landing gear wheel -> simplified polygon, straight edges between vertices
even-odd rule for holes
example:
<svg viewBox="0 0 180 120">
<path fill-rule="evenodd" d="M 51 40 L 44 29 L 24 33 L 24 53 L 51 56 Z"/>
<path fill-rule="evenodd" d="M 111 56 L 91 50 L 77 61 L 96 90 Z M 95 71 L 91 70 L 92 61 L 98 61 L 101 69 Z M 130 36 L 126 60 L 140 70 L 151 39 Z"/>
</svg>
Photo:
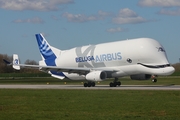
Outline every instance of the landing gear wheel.
<svg viewBox="0 0 180 120">
<path fill-rule="evenodd" d="M 86 83 L 84 83 L 84 87 L 87 87 L 89 85 Z"/>
<path fill-rule="evenodd" d="M 91 85 L 93 87 L 95 87 L 95 82 L 92 82 Z"/>
<path fill-rule="evenodd" d="M 91 82 L 88 82 L 88 87 L 91 87 Z"/>
<path fill-rule="evenodd" d="M 109 85 L 111 86 L 109 87 L 114 87 L 114 83 L 111 82 Z"/>
<path fill-rule="evenodd" d="M 157 79 L 153 79 L 152 82 L 156 83 L 157 81 Z"/>
<path fill-rule="evenodd" d="M 112 83 L 115 85 L 112 87 L 116 87 L 117 86 L 117 82 Z"/>
<path fill-rule="evenodd" d="M 117 81 L 117 85 L 120 86 L 121 84 L 120 80 L 118 83 Z"/>
<path fill-rule="evenodd" d="M 89 83 L 84 83 L 84 87 L 95 87 L 95 82 L 87 82 Z"/>
<path fill-rule="evenodd" d="M 121 84 L 121 82 L 112 82 L 108 85 L 110 85 L 110 87 L 114 87 L 122 85 Z"/>
</svg>

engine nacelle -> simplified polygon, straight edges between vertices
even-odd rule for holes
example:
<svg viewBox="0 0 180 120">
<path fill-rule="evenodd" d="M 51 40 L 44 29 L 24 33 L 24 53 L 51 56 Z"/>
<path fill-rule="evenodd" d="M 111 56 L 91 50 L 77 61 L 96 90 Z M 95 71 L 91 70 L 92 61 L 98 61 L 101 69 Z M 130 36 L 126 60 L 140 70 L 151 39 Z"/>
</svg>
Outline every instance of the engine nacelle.
<svg viewBox="0 0 180 120">
<path fill-rule="evenodd" d="M 101 81 L 107 78 L 107 73 L 103 71 L 93 71 L 89 73 L 86 75 L 86 80 L 95 81 Z"/>
<path fill-rule="evenodd" d="M 129 77 L 133 80 L 149 80 L 151 77 L 151 75 L 147 74 L 140 74 L 136 75 L 132 75 Z"/>
</svg>

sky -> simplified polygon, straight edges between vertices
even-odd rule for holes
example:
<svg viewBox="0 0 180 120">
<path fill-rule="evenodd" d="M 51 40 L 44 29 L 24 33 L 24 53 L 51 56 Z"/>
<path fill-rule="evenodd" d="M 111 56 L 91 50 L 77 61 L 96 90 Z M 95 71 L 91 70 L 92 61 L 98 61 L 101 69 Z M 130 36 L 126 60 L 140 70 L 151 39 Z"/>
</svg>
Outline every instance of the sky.
<svg viewBox="0 0 180 120">
<path fill-rule="evenodd" d="M 41 60 L 35 36 L 38 32 L 43 34 L 50 45 L 58 48 L 64 50 L 85 45 L 116 41 L 143 37 L 152 38 L 156 40 L 162 44 L 166 50 L 169 62 L 173 64 L 179 62 L 180 54 L 180 0 L 0 0 L 0 54 L 6 54 L 10 56 L 15 53 L 19 55 L 21 62 L 24 62 L 28 59 L 37 61 Z"/>
</svg>

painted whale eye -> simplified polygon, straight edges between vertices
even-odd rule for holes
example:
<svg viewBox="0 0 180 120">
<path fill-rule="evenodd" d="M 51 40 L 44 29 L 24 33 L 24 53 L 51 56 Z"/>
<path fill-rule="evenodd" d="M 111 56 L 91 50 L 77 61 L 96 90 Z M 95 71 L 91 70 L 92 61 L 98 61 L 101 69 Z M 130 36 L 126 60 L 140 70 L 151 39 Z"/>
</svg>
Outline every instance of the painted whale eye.
<svg viewBox="0 0 180 120">
<path fill-rule="evenodd" d="M 159 50 L 161 52 L 165 52 L 165 49 L 161 47 L 157 47 L 159 53 Z"/>
<path fill-rule="evenodd" d="M 129 57 L 127 60 L 128 63 L 132 63 L 132 61 Z"/>
</svg>

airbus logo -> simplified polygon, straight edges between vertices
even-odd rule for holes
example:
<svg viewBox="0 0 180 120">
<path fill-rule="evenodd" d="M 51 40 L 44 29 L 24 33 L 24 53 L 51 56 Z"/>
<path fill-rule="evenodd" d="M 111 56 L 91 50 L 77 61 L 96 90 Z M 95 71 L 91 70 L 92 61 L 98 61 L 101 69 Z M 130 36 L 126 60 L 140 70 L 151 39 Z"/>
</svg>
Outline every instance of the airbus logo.
<svg viewBox="0 0 180 120">
<path fill-rule="evenodd" d="M 95 57 L 93 56 L 88 56 L 80 57 L 76 57 L 75 60 L 77 63 L 80 62 L 84 62 L 93 61 L 97 63 L 98 62 L 103 62 L 107 61 L 120 60 L 122 59 L 121 53 L 119 52 L 115 53 L 107 54 L 96 55 Z"/>
<path fill-rule="evenodd" d="M 119 51 L 112 53 L 107 53 L 99 54 L 95 54 L 95 51 L 96 45 L 89 45 L 88 47 L 83 50 L 82 51 L 83 47 L 79 47 L 75 48 L 75 50 L 77 57 L 75 57 L 75 62 L 77 63 L 78 67 L 85 67 L 89 68 L 96 67 L 106 67 L 106 66 L 105 62 L 114 61 L 121 60 L 122 58 L 121 52 L 117 52 Z"/>
<path fill-rule="evenodd" d="M 18 63 L 18 59 L 15 59 L 14 62 L 15 65 L 19 64 Z"/>
</svg>

